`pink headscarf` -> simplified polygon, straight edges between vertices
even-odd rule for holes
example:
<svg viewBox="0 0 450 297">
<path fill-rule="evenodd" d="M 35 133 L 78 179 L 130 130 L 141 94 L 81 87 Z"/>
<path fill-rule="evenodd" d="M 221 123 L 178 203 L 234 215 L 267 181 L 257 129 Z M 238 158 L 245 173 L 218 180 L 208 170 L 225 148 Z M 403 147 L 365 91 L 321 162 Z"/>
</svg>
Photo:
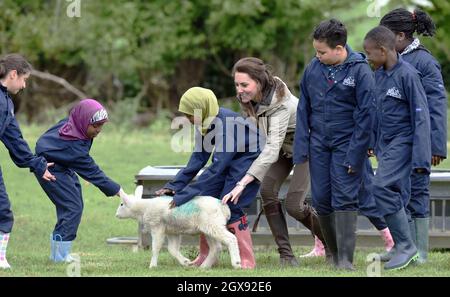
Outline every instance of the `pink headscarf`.
<svg viewBox="0 0 450 297">
<path fill-rule="evenodd" d="M 90 139 L 87 135 L 87 131 L 89 124 L 100 123 L 108 121 L 108 116 L 106 111 L 100 103 L 93 99 L 83 99 L 72 109 L 70 113 L 68 122 L 62 126 L 59 130 L 59 134 L 62 139 L 69 140 L 86 140 Z"/>
</svg>

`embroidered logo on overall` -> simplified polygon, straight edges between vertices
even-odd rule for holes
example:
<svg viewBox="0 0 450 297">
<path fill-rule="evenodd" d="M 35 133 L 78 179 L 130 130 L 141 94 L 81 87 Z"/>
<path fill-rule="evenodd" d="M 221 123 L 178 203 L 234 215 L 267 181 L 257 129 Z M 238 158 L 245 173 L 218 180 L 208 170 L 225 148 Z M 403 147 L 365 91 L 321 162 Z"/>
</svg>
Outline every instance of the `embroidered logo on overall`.
<svg viewBox="0 0 450 297">
<path fill-rule="evenodd" d="M 355 81 L 354 77 L 350 76 L 346 78 L 345 78 L 343 82 L 343 86 L 344 85 L 352 87 L 355 87 L 356 83 L 355 85 Z"/>
<path fill-rule="evenodd" d="M 389 89 L 388 90 L 386 94 L 388 96 L 394 97 L 395 98 L 402 99 L 402 97 L 400 91 L 395 87 L 393 87 Z"/>
</svg>

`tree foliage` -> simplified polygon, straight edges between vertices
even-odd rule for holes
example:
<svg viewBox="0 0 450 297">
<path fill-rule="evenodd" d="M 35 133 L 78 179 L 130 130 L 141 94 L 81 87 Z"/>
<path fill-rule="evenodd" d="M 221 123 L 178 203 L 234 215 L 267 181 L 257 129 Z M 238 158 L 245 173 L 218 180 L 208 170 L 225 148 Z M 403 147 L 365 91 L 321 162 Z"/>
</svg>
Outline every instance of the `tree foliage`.
<svg viewBox="0 0 450 297">
<path fill-rule="evenodd" d="M 133 102 L 131 114 L 144 111 L 151 115 L 163 109 L 175 110 L 180 96 L 189 87 L 197 85 L 212 88 L 220 98 L 234 97 L 234 88 L 230 73 L 232 66 L 239 58 L 250 55 L 260 57 L 272 66 L 274 73 L 282 78 L 295 93 L 304 66 L 314 55 L 311 43 L 311 32 L 317 23 L 336 12 L 351 9 L 351 2 L 322 0 L 169 0 L 80 0 L 80 17 L 68 17 L 67 8 L 77 0 L 1 0 L 0 5 L 0 53 L 19 52 L 25 55 L 37 70 L 49 72 L 62 77 L 91 97 L 99 99 L 111 106 L 120 101 Z M 39 120 L 39 115 L 50 107 L 62 108 L 77 98 L 53 83 L 34 78 L 21 98 L 25 99 L 21 107 L 27 114 L 29 119 Z M 438 39 L 448 39 L 443 32 Z"/>
</svg>

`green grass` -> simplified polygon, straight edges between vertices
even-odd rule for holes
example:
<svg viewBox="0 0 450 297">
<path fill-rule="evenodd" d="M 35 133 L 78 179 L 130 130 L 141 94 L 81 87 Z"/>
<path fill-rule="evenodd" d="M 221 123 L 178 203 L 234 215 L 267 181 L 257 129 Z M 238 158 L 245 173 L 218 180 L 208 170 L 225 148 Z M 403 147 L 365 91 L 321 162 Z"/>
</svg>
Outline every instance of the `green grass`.
<svg viewBox="0 0 450 297">
<path fill-rule="evenodd" d="M 80 256 L 81 261 L 80 272 L 82 276 L 273 276 L 365 276 L 368 263 L 364 261 L 368 254 L 379 250 L 358 248 L 355 260 L 357 271 L 353 272 L 337 271 L 326 264 L 324 259 L 312 259 L 302 260 L 299 268 L 279 269 L 278 264 L 278 254 L 274 247 L 259 248 L 256 253 L 258 268 L 252 272 L 232 270 L 227 252 L 222 252 L 219 267 L 205 271 L 195 268 L 182 268 L 164 249 L 160 256 L 158 269 L 148 269 L 150 258 L 150 251 L 146 250 L 133 251 L 132 247 L 121 245 L 107 245 L 106 238 L 137 235 L 137 222 L 130 220 L 117 220 L 114 215 L 119 202 L 117 197 L 107 198 L 94 186 L 82 181 L 85 206 L 83 217 L 72 251 Z M 55 209 L 40 187 L 32 174 L 26 169 L 19 169 L 12 162 L 6 150 L 2 147 L 0 151 L 1 163 L 5 182 L 15 216 L 15 224 L 8 249 L 8 259 L 13 268 L 11 271 L 0 271 L 0 276 L 66 276 L 68 266 L 61 264 L 54 264 L 49 261 L 49 235 L 56 221 Z M 142 168 L 149 165 L 172 165 L 185 163 L 190 154 L 175 154 L 170 149 L 170 133 L 161 127 L 125 133 L 111 126 L 106 128 L 94 143 L 91 154 L 105 172 L 124 187 L 127 192 L 134 191 L 134 175 Z M 382 273 L 383 275 L 402 276 L 450 276 L 450 255 L 445 253 L 431 252 L 429 264 L 409 268 L 399 272 Z M 24 137 L 33 148 L 37 137 L 44 131 L 44 126 L 23 126 Z M 184 247 L 183 252 L 190 259 L 196 257 L 196 247 Z M 298 255 L 308 252 L 310 247 L 297 247 L 294 252 Z"/>
</svg>

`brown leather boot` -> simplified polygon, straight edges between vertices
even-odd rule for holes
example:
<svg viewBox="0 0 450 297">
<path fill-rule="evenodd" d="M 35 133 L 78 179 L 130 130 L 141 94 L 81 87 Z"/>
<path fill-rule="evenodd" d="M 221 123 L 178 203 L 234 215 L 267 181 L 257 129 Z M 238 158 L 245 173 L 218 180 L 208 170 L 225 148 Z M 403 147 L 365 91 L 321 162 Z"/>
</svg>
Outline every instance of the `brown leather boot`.
<svg viewBox="0 0 450 297">
<path fill-rule="evenodd" d="M 292 251 L 291 245 L 290 244 L 288 230 L 286 220 L 282 211 L 281 204 L 278 202 L 263 206 L 266 218 L 277 245 L 280 256 L 280 266 L 298 266 L 299 264 Z"/>
</svg>

